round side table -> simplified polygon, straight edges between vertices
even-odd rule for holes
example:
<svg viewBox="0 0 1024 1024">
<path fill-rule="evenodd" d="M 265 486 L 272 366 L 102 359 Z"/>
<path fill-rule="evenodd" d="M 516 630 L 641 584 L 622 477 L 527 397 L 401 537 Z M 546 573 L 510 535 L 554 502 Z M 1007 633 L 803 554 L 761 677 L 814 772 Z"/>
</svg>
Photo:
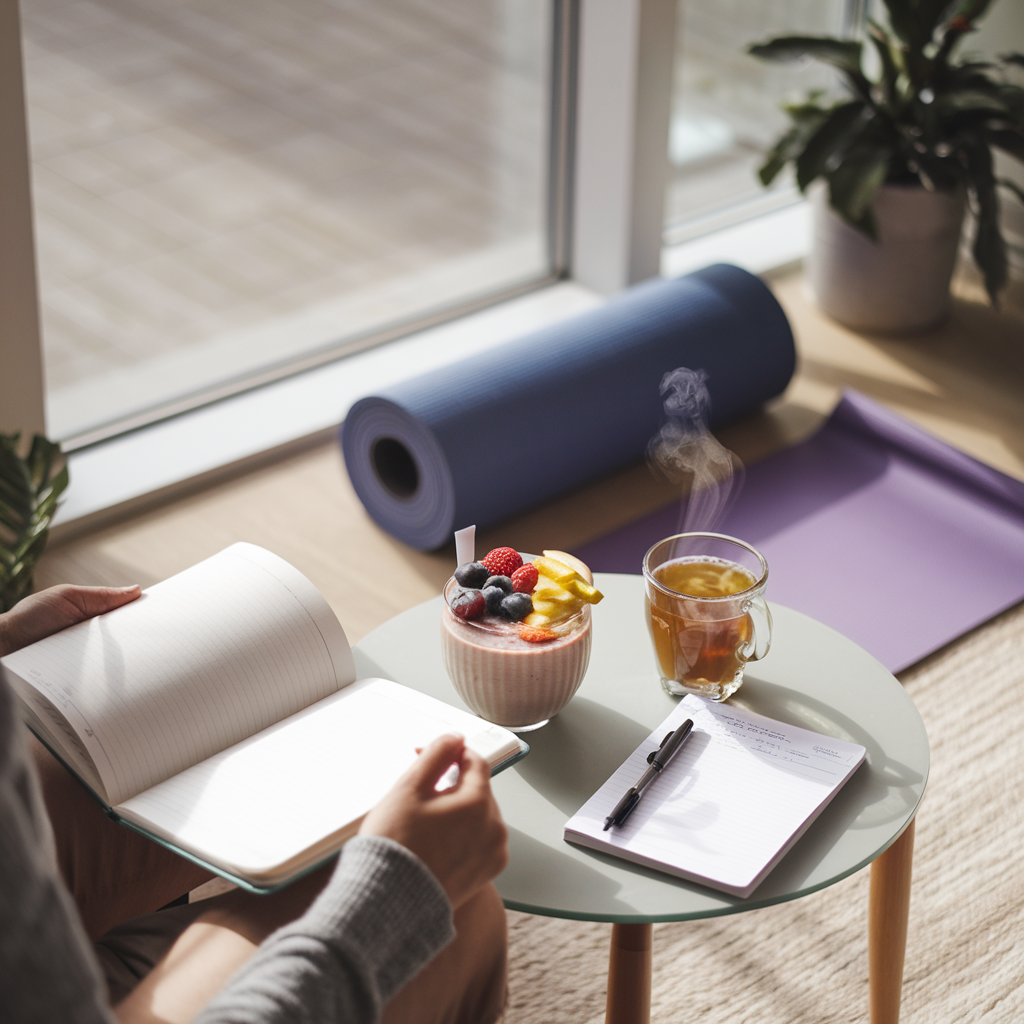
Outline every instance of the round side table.
<svg viewBox="0 0 1024 1024">
<path fill-rule="evenodd" d="M 772 604 L 775 626 L 772 650 L 764 660 L 749 665 L 744 685 L 730 701 L 761 714 L 866 746 L 867 760 L 757 890 L 747 899 L 733 897 L 564 842 L 563 825 L 671 710 L 676 701 L 660 688 L 643 613 L 643 582 L 640 576 L 599 574 L 595 582 L 607 597 L 594 608 L 592 657 L 585 680 L 571 703 L 542 729 L 526 737 L 532 748 L 528 757 L 493 779 L 493 787 L 510 832 L 510 865 L 495 882 L 508 908 L 542 915 L 612 923 L 607 1019 L 610 1024 L 649 1021 L 652 923 L 734 914 L 800 897 L 830 885 L 871 864 L 869 955 L 871 1024 L 898 1022 L 911 877 L 914 816 L 924 793 L 929 767 L 929 743 L 920 714 L 900 684 L 879 662 L 842 635 L 798 612 Z M 440 655 L 440 597 L 397 616 L 368 635 L 354 649 L 359 676 L 378 675 L 399 681 L 457 706 L 465 707 L 446 675 Z"/>
</svg>

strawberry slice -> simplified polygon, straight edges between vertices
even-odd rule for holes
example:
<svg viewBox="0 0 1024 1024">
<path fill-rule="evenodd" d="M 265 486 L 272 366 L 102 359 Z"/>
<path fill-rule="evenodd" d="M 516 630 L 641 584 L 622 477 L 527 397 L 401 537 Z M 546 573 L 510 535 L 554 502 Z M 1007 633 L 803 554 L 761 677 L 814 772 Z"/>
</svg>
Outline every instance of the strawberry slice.
<svg viewBox="0 0 1024 1024">
<path fill-rule="evenodd" d="M 525 641 L 533 643 L 544 643 L 557 639 L 559 634 L 551 630 L 542 627 L 526 625 L 525 623 L 520 623 L 518 627 L 519 636 Z"/>
</svg>

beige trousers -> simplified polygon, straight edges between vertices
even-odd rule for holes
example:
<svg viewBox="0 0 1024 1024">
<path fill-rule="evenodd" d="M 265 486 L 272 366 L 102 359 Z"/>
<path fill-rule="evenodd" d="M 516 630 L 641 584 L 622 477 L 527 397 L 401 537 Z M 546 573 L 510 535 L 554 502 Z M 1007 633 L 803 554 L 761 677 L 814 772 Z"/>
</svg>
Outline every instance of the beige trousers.
<svg viewBox="0 0 1024 1024">
<path fill-rule="evenodd" d="M 55 837 L 59 867 L 106 975 L 112 1003 L 119 1020 L 133 1024 L 186 1024 L 273 931 L 301 915 L 330 877 L 330 865 L 271 896 L 256 896 L 237 890 L 196 903 L 158 910 L 211 878 L 210 873 L 108 819 L 82 786 L 31 736 L 29 741 Z M 386 1005 L 383 1020 L 389 1024 L 491 1024 L 501 1016 L 506 1000 L 506 927 L 503 905 L 492 885 L 487 887 L 455 912 L 456 940 L 436 957 Z"/>
</svg>

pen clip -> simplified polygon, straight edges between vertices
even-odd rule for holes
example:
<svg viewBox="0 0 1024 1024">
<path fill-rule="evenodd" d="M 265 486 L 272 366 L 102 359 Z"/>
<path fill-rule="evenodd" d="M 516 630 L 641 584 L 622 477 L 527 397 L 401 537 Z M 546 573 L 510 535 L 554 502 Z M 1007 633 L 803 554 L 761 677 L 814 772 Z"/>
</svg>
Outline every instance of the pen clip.
<svg viewBox="0 0 1024 1024">
<path fill-rule="evenodd" d="M 674 730 L 667 734 L 657 749 L 649 753 L 646 760 L 648 764 L 653 763 L 656 756 L 665 746 L 674 734 Z"/>
</svg>

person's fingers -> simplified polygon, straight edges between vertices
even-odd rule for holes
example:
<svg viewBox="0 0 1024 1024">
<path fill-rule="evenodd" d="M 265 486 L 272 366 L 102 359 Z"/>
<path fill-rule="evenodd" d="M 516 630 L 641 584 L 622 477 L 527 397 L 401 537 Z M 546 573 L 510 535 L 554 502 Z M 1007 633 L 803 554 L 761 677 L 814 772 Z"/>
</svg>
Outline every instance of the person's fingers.
<svg viewBox="0 0 1024 1024">
<path fill-rule="evenodd" d="M 423 796 L 433 796 L 437 783 L 453 763 L 461 763 L 466 750 L 464 737 L 450 734 L 437 738 L 428 745 L 406 774 L 406 780 Z"/>
<path fill-rule="evenodd" d="M 477 799 L 490 791 L 490 769 L 486 760 L 466 746 L 460 767 L 460 775 L 458 785 L 458 791 L 464 798 Z"/>
<path fill-rule="evenodd" d="M 141 587 L 136 584 L 125 587 L 86 587 L 65 585 L 60 596 L 74 604 L 80 611 L 84 619 L 106 612 L 137 599 L 141 593 Z"/>
</svg>

